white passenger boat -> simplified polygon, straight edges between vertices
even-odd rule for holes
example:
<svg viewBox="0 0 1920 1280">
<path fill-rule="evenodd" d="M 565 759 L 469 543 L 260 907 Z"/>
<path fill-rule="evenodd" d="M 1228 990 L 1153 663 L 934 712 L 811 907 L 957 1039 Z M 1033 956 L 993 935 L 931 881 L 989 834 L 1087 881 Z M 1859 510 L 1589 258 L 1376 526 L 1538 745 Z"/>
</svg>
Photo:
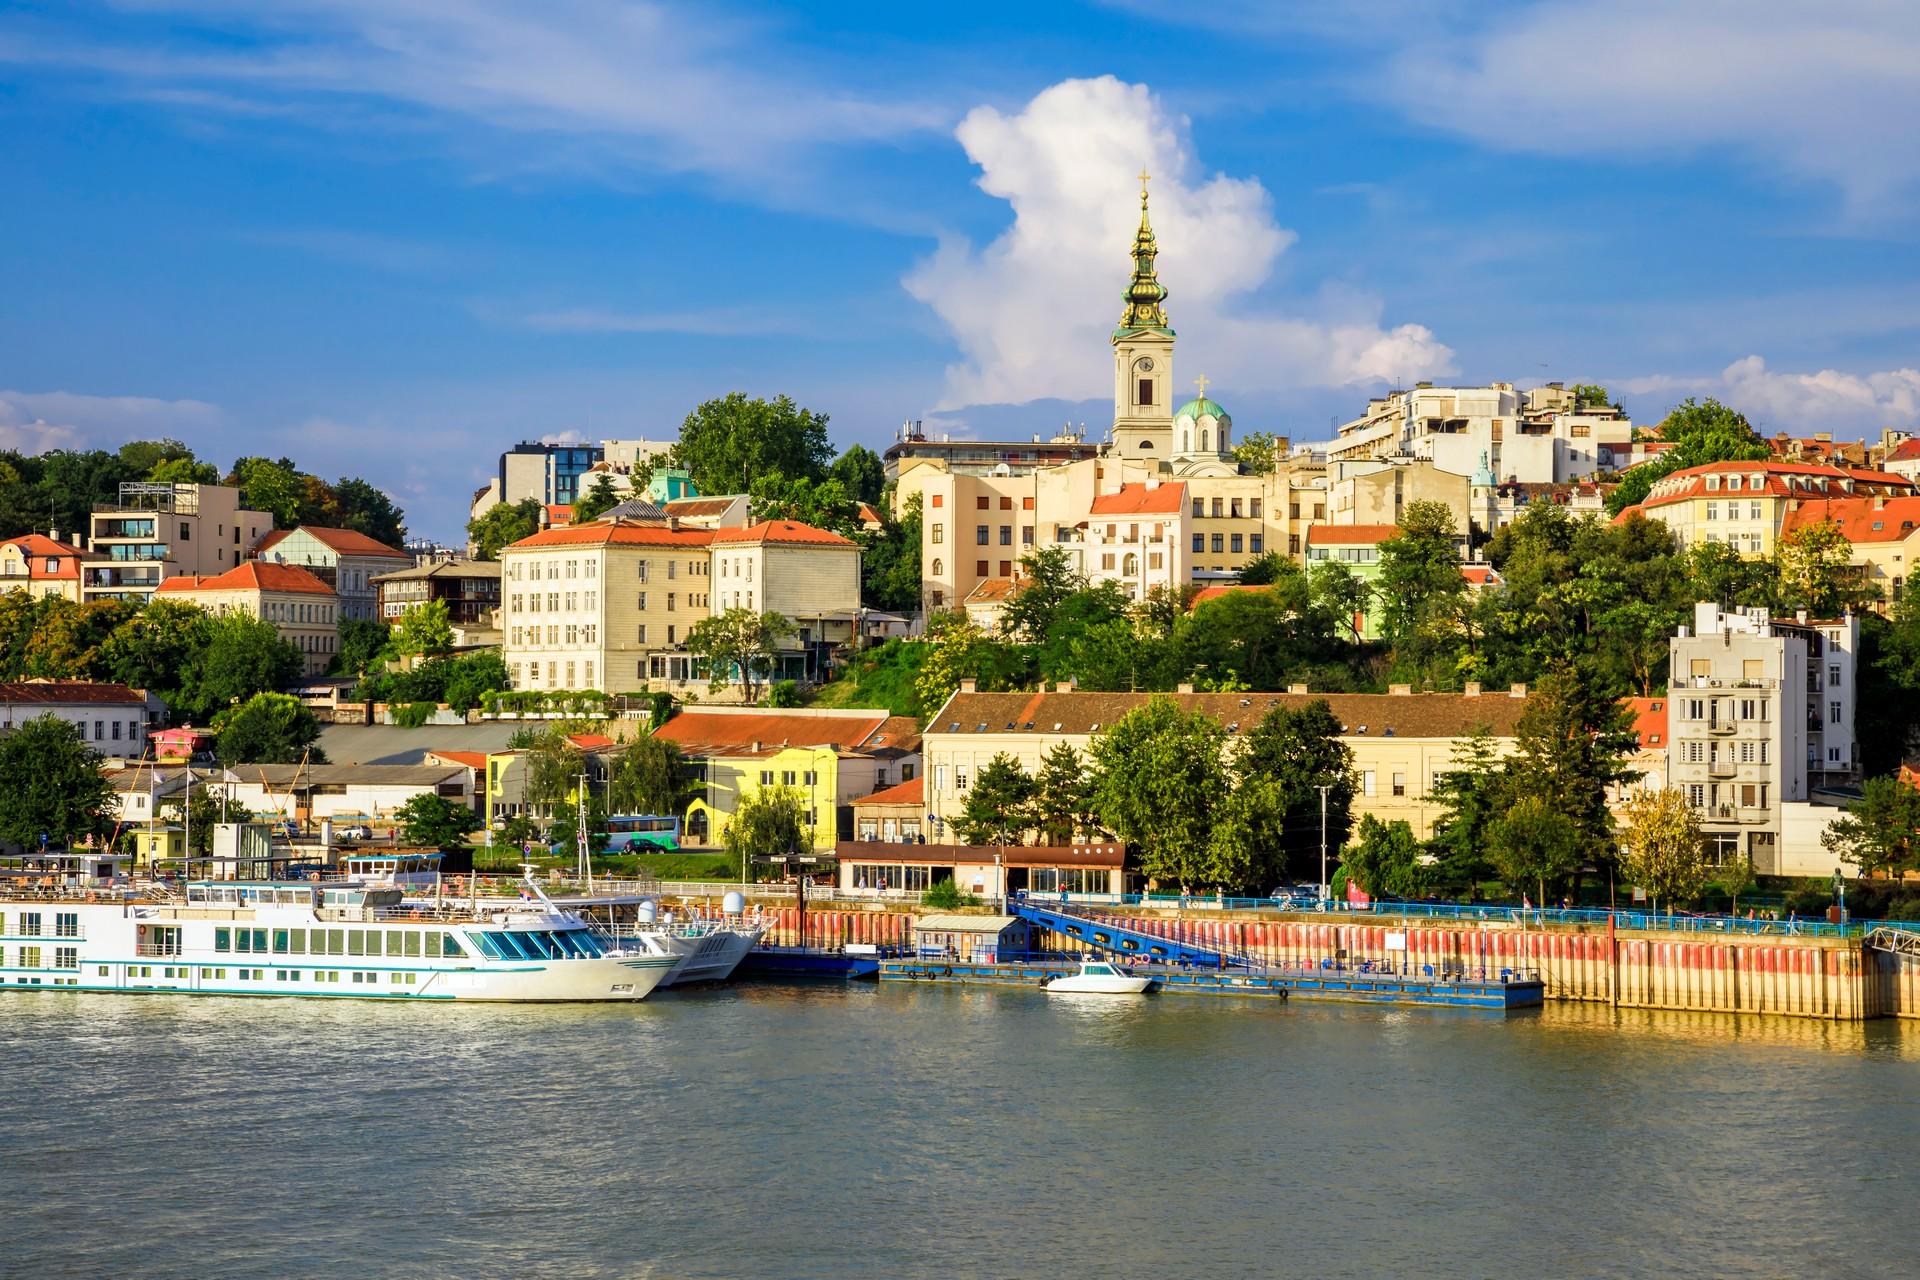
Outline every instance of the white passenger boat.
<svg viewBox="0 0 1920 1280">
<path fill-rule="evenodd" d="M 1135 976 L 1115 963 L 1102 960 L 1088 960 L 1081 963 L 1077 974 L 1056 978 L 1046 982 L 1043 988 L 1050 994 L 1091 994 L 1124 995 L 1142 994 L 1148 990 L 1154 980 L 1150 977 Z"/>
<path fill-rule="evenodd" d="M 23 888 L 0 898 L 0 991 L 22 989 L 473 1001 L 631 1001 L 643 999 L 683 960 L 679 954 L 643 936 L 614 947 L 582 918 L 558 907 L 529 881 L 520 900 L 475 904 L 451 900 L 402 903 L 402 888 L 347 882 L 277 881 L 190 882 L 184 899 L 159 887 L 121 892 Z"/>
</svg>

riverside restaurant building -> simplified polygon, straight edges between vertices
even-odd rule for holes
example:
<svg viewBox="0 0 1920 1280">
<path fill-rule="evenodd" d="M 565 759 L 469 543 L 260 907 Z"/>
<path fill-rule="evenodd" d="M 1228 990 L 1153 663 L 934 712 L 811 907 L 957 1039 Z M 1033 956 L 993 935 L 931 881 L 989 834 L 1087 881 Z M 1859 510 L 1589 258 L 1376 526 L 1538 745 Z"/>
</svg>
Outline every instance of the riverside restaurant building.
<svg viewBox="0 0 1920 1280">
<path fill-rule="evenodd" d="M 932 844 L 878 841 L 843 841 L 837 846 L 838 888 L 842 893 L 920 893 L 942 880 L 952 879 L 961 892 L 993 900 L 1022 892 L 1115 895 L 1125 893 L 1124 847 L 1116 842 L 1058 846 Z"/>
</svg>

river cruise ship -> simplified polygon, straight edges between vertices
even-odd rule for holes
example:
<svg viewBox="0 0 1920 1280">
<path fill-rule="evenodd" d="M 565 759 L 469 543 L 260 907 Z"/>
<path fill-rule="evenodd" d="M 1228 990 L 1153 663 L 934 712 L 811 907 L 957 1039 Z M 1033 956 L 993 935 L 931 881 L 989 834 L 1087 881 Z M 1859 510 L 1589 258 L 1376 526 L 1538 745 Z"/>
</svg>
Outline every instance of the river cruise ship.
<svg viewBox="0 0 1920 1280">
<path fill-rule="evenodd" d="M 214 881 L 187 883 L 184 897 L 163 887 L 86 891 L 47 885 L 14 884 L 0 898 L 0 990 L 49 990 L 470 1001 L 633 1001 L 643 999 L 683 961 L 680 954 L 643 935 L 614 942 L 580 917 L 557 906 L 529 881 L 518 900 L 403 902 L 402 887 L 345 881 Z"/>
</svg>

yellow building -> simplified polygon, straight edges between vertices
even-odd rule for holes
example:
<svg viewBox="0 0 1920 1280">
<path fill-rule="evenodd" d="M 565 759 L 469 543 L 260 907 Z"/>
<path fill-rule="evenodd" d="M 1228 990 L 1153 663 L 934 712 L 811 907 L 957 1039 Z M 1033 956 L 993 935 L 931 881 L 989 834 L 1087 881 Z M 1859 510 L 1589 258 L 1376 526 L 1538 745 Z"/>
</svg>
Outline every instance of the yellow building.
<svg viewBox="0 0 1920 1280">
<path fill-rule="evenodd" d="M 84 551 L 53 537 L 37 534 L 26 534 L 0 543 L 0 591 L 21 590 L 31 597 L 56 596 L 78 603 L 81 597 L 80 561 Z"/>
<path fill-rule="evenodd" d="M 1153 697 L 1170 697 L 1184 709 L 1204 711 L 1226 725 L 1231 738 L 1248 733 L 1272 707 L 1296 708 L 1324 699 L 1345 728 L 1341 738 L 1354 754 L 1354 820 L 1368 813 L 1382 821 L 1405 820 L 1422 839 L 1444 808 L 1429 798 L 1436 778 L 1453 766 L 1461 741 L 1483 726 L 1491 732 L 1502 753 L 1512 750 L 1519 719 L 1526 706 L 1525 685 L 1500 693 L 1481 693 L 1476 684 L 1459 694 L 1413 694 L 1403 685 L 1386 694 L 1309 694 L 1303 685 L 1284 693 L 1196 694 L 1186 685 L 1176 694 L 1085 692 L 1062 687 L 1050 692 L 979 693 L 966 681 L 929 722 L 924 745 L 928 813 L 934 821 L 928 839 L 950 838 L 953 821 L 963 810 L 969 785 L 998 754 L 1008 754 L 1030 774 L 1037 773 L 1047 752 L 1064 742 L 1085 756 L 1096 736 Z"/>
<path fill-rule="evenodd" d="M 742 802 L 766 789 L 786 789 L 801 797 L 815 852 L 830 853 L 838 839 L 853 838 L 853 801 L 918 775 L 921 739 L 914 720 L 874 709 L 783 709 L 776 711 L 742 707 L 704 706 L 676 714 L 654 734 L 675 743 L 699 769 L 702 786 L 685 813 L 685 841 L 695 845 L 722 845 L 727 825 Z"/>
<path fill-rule="evenodd" d="M 210 577 L 180 575 L 164 579 L 154 593 L 154 598 L 195 604 L 213 613 L 241 612 L 271 623 L 282 638 L 301 650 L 307 676 L 325 672 L 338 652 L 338 605 L 335 590 L 304 568 L 251 560 L 227 572 Z"/>
<path fill-rule="evenodd" d="M 1860 582 L 1874 593 L 1876 609 L 1883 612 L 1907 589 L 1920 550 L 1920 497 L 1872 497 L 1811 501 L 1800 504 L 1784 518 L 1782 533 L 1832 521 L 1851 544 L 1850 563 L 1858 573 Z"/>
<path fill-rule="evenodd" d="M 1622 511 L 1616 521 L 1639 514 L 1667 525 L 1685 548 L 1706 543 L 1723 543 L 1749 558 L 1770 556 L 1789 516 L 1807 504 L 1854 498 L 1911 496 L 1915 491 L 1914 481 L 1890 473 L 1825 465 L 1752 461 L 1713 463 L 1677 471 L 1655 482 L 1645 500 Z"/>
</svg>

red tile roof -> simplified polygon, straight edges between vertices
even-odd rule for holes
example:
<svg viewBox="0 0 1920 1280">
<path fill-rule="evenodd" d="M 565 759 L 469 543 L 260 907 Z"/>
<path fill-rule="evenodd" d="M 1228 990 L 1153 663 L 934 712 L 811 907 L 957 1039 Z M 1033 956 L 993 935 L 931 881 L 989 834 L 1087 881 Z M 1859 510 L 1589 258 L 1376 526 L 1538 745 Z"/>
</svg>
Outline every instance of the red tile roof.
<svg viewBox="0 0 1920 1280">
<path fill-rule="evenodd" d="M 753 744 L 760 743 L 758 755 L 770 755 L 788 747 L 858 750 L 885 745 L 883 731 L 893 719 L 881 710 L 859 715 L 811 716 L 752 711 L 732 712 L 691 710 L 679 712 L 652 735 L 675 742 L 688 755 L 739 756 L 756 754 Z"/>
<path fill-rule="evenodd" d="M 796 521 L 786 520 L 772 520 L 737 528 L 723 528 L 712 531 L 711 539 L 714 544 L 776 544 L 851 547 L 858 545 L 840 534 Z"/>
<path fill-rule="evenodd" d="M 1802 497 L 1831 493 L 1843 496 L 1862 492 L 1847 486 L 1868 486 L 1873 489 L 1902 493 L 1912 492 L 1915 484 L 1908 478 L 1884 471 L 1817 464 L 1760 461 L 1718 462 L 1676 471 L 1654 483 L 1653 490 L 1639 507 L 1652 508 L 1701 498 Z M 1757 489 L 1744 485 L 1738 488 L 1707 487 L 1709 476 L 1758 475 L 1764 477 L 1762 487 Z"/>
<path fill-rule="evenodd" d="M 487 752 L 447 750 L 434 750 L 426 753 L 429 760 L 461 765 L 478 770 L 486 769 Z"/>
<path fill-rule="evenodd" d="M 1397 537 L 1401 532 L 1398 526 L 1390 524 L 1330 525 L 1310 525 L 1306 533 L 1308 546 L 1318 545 L 1333 546 L 1374 545 Z"/>
<path fill-rule="evenodd" d="M 600 751 L 609 749 L 617 745 L 616 741 L 601 734 L 582 733 L 568 735 L 568 741 L 583 751 Z"/>
<path fill-rule="evenodd" d="M 53 705 L 66 704 L 145 704 L 145 695 L 124 685 L 111 683 L 67 680 L 35 679 L 15 682 L 0 682 L 0 703 Z"/>
<path fill-rule="evenodd" d="M 868 796 L 852 801 L 855 806 L 869 805 L 908 804 L 918 805 L 924 803 L 924 777 L 917 777 L 874 792 Z"/>
<path fill-rule="evenodd" d="M 1920 436 L 1902 442 L 1887 453 L 1882 462 L 1899 462 L 1920 460 Z"/>
<path fill-rule="evenodd" d="M 1231 593 L 1268 591 L 1272 589 L 1272 584 L 1232 584 L 1205 587 L 1195 592 L 1189 603 L 1189 610 L 1197 609 L 1200 605 L 1223 597 Z"/>
<path fill-rule="evenodd" d="M 404 560 L 411 563 L 414 558 L 409 554 L 356 531 L 344 529 L 303 525 L 293 532 L 304 532 L 338 554 Z M 257 550 L 264 551 L 289 535 L 289 532 L 277 531 L 260 540 Z"/>
<path fill-rule="evenodd" d="M 1119 491 L 1099 495 L 1094 498 L 1090 514 L 1097 516 L 1115 516 L 1178 513 L 1185 503 L 1186 489 L 1184 482 L 1163 482 L 1151 487 L 1146 483 L 1125 484 Z"/>
<path fill-rule="evenodd" d="M 1798 504 L 1783 518 L 1782 533 L 1829 522 L 1836 523 L 1850 542 L 1856 544 L 1904 541 L 1920 527 L 1920 496 L 1880 499 L 1868 497 L 1812 500 Z"/>
<path fill-rule="evenodd" d="M 1631 707 L 1634 717 L 1636 732 L 1641 750 L 1665 749 L 1668 745 L 1668 701 L 1665 697 L 1655 698 L 1630 698 L 1623 700 Z"/>
<path fill-rule="evenodd" d="M 2 545 L 19 546 L 28 562 L 28 576 L 30 580 L 54 580 L 77 579 L 79 575 L 79 558 L 86 553 L 80 548 L 34 532 L 6 540 Z M 48 557 L 58 560 L 53 572 L 45 571 L 44 562 Z"/>
<path fill-rule="evenodd" d="M 177 575 L 166 579 L 156 588 L 157 593 L 255 590 L 293 593 L 335 595 L 335 590 L 303 567 L 254 560 L 216 576 Z"/>
<path fill-rule="evenodd" d="M 512 544 L 510 550 L 534 549 L 552 546 L 604 546 L 608 545 L 677 546 L 707 546 L 714 536 L 714 531 L 703 529 L 671 529 L 661 524 L 645 524 L 623 521 L 596 521 L 576 526 L 548 529 Z"/>
<path fill-rule="evenodd" d="M 1503 580 L 1496 570 L 1490 566 L 1478 565 L 1461 565 L 1460 571 L 1463 578 L 1473 587 L 1484 587 L 1501 584 Z"/>
<path fill-rule="evenodd" d="M 967 604 L 1002 602 L 1012 597 L 1020 585 L 1012 579 L 996 578 L 983 579 L 964 599 Z"/>
</svg>

